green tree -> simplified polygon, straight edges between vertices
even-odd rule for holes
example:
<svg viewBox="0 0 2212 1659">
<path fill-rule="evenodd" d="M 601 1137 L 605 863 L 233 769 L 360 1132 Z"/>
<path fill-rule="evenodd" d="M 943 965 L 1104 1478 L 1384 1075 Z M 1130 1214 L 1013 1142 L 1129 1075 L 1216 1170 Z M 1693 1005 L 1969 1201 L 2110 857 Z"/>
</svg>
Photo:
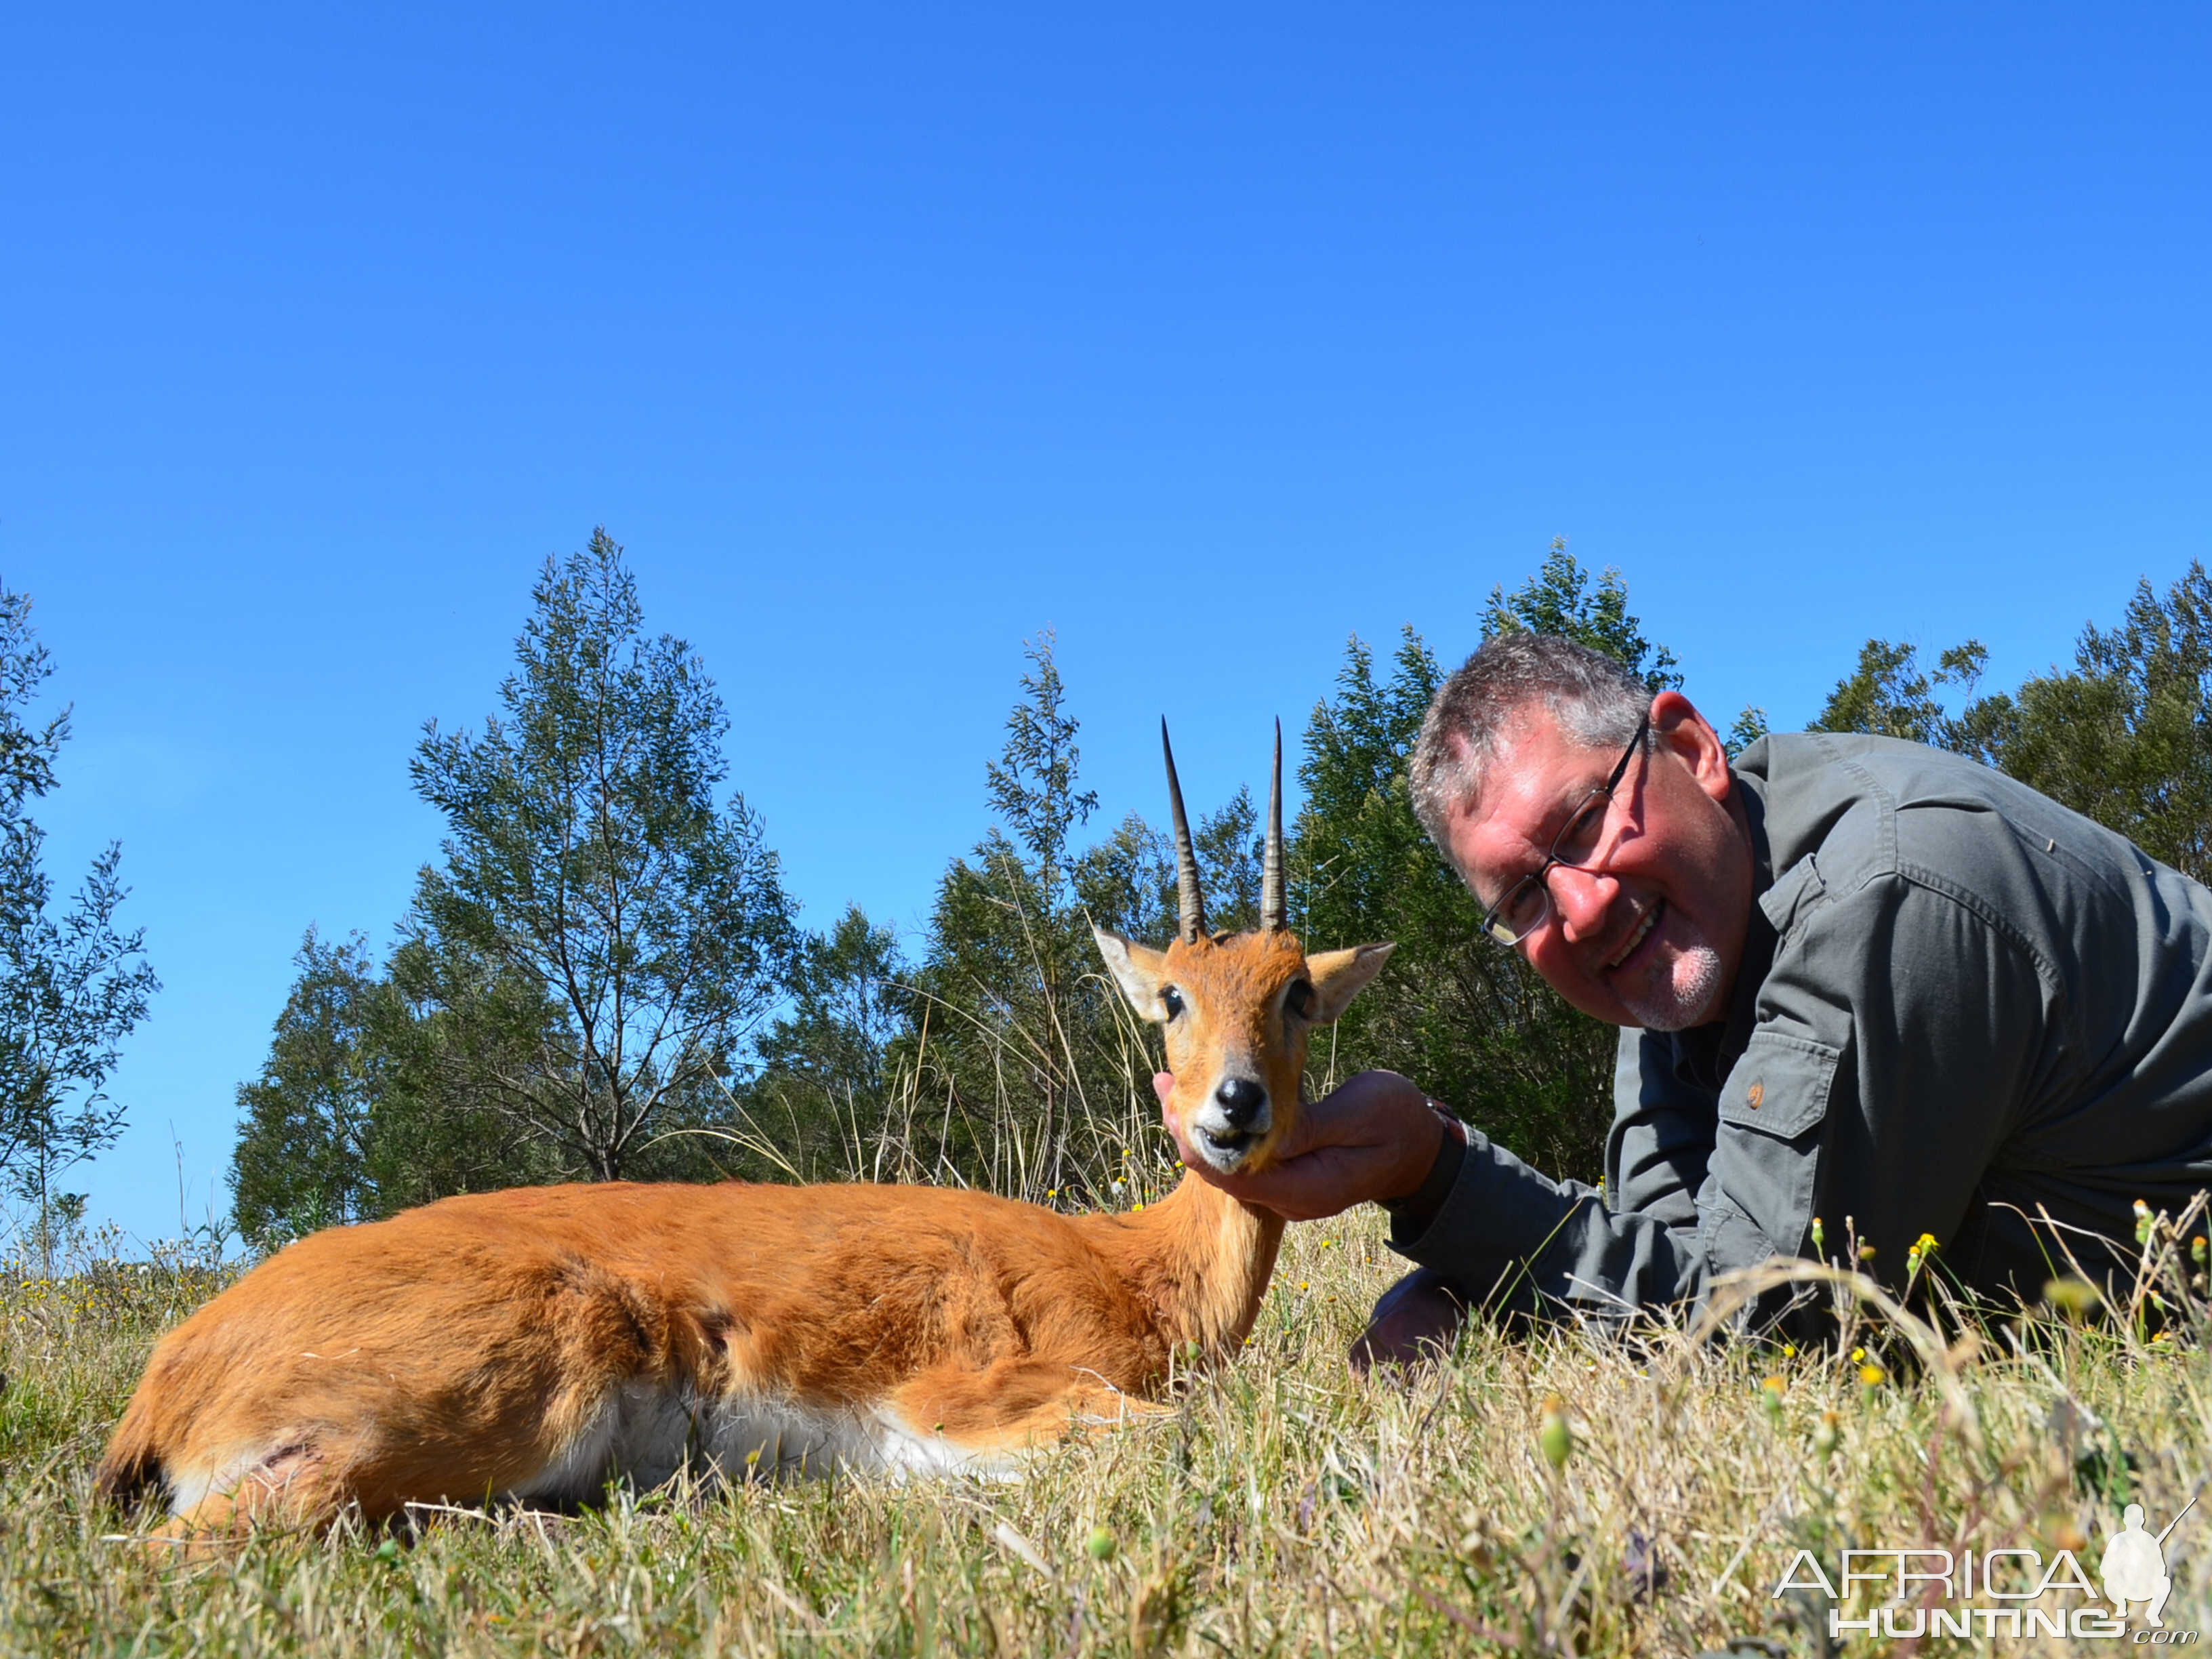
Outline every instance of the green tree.
<svg viewBox="0 0 2212 1659">
<path fill-rule="evenodd" d="M 404 937 L 379 973 L 361 935 L 327 943 L 311 927 L 295 961 L 298 970 L 258 1077 L 239 1088 L 240 1130 L 229 1170 L 234 1224 L 250 1244 L 270 1249 L 323 1226 L 375 1218 L 455 1194 L 558 1179 L 566 1170 L 551 1148 L 499 1109 L 504 1082 L 525 1076 L 550 1040 L 555 1019 L 544 1000 L 526 983 L 416 937 Z"/>
<path fill-rule="evenodd" d="M 2145 851 L 2200 881 L 2212 882 L 2212 577 L 2195 561 L 2161 599 L 2147 580 L 2140 582 L 2120 625 L 2108 630 L 2087 624 L 2079 640 L 2074 670 L 2028 678 L 2012 698 L 1990 698 L 1968 715 L 1990 735 L 1982 740 L 2003 770 L 2127 836 Z"/>
<path fill-rule="evenodd" d="M 1643 678 L 1653 694 L 1682 685 L 1676 657 L 1666 647 L 1655 646 L 1643 635 L 1638 620 L 1627 611 L 1627 589 L 1619 569 L 1608 567 L 1598 574 L 1594 592 L 1588 574 L 1569 552 L 1565 537 L 1554 538 L 1540 569 L 1509 598 L 1501 586 L 1494 588 L 1482 620 L 1481 635 L 1485 641 L 1500 633 L 1525 631 L 1572 639 L 1626 664 Z"/>
<path fill-rule="evenodd" d="M 360 934 L 327 944 L 310 927 L 295 959 L 299 975 L 276 1022 L 270 1052 L 257 1079 L 240 1085 L 237 1097 L 242 1122 L 229 1173 L 234 1226 L 250 1243 L 274 1244 L 327 1225 L 361 1219 L 379 1212 L 368 1171 L 368 1154 L 384 1071 L 372 1031 L 374 1003 L 385 991 Z"/>
<path fill-rule="evenodd" d="M 543 984 L 470 947 L 466 938 L 428 928 L 418 905 L 403 920 L 379 994 L 370 1004 L 368 1031 L 380 1085 L 365 1162 L 380 1216 L 455 1194 L 574 1178 L 581 1171 L 572 1154 L 511 1106 L 514 1092 L 532 1087 L 546 1055 L 567 1051 L 559 1011 Z"/>
<path fill-rule="evenodd" d="M 143 1019 L 159 982 L 144 953 L 143 930 L 118 928 L 116 915 L 128 891 L 119 881 L 119 846 L 112 842 L 99 854 L 68 903 L 60 905 L 43 858 L 45 834 L 26 809 L 56 787 L 55 761 L 71 729 L 67 708 L 35 725 L 23 714 L 52 672 L 49 656 L 30 626 L 30 598 L 0 586 L 0 1172 L 15 1194 L 33 1206 L 37 1235 L 49 1253 L 58 1221 L 82 1214 L 82 1195 L 63 1193 L 56 1183 L 70 1170 L 113 1143 L 123 1129 L 126 1109 L 106 1091 L 125 1038 Z"/>
<path fill-rule="evenodd" d="M 656 1139 L 714 1114 L 719 1080 L 778 997 L 796 940 L 775 859 L 740 794 L 717 806 L 728 719 L 700 659 L 677 637 L 647 638 L 634 578 L 603 528 L 583 553 L 544 565 L 497 714 L 477 734 L 428 726 L 410 769 L 417 793 L 447 817 L 443 867 L 425 871 L 406 931 L 436 965 L 424 988 L 448 1012 L 461 1014 L 477 994 L 543 1005 L 550 1016 L 526 1067 L 483 1069 L 489 1104 L 574 1171 L 598 1179 L 618 1179 Z M 482 965 L 465 994 L 443 971 L 453 963 Z"/>
<path fill-rule="evenodd" d="M 1174 936 L 1178 918 L 1173 849 L 1170 837 L 1133 811 L 1103 839 L 1083 853 L 1075 863 L 1074 888 L 1087 921 L 1132 939 L 1163 944 Z M 1223 806 L 1199 817 L 1192 836 L 1209 927 L 1218 933 L 1234 933 L 1257 926 L 1263 842 L 1250 787 L 1242 785 Z"/>
<path fill-rule="evenodd" d="M 794 966 L 787 1010 L 759 1041 L 760 1072 L 743 1097 L 754 1135 L 716 1148 L 717 1154 L 756 1178 L 794 1174 L 809 1179 L 851 1165 L 838 1155 L 850 1146 L 880 1140 L 891 1115 L 892 1048 L 910 1024 L 914 999 L 894 932 L 853 904 L 827 933 L 806 935 Z"/>
<path fill-rule="evenodd" d="M 1201 815 L 1193 836 L 1209 924 L 1218 931 L 1239 932 L 1258 927 L 1264 852 L 1264 834 L 1256 805 L 1249 787 L 1241 784 L 1226 804 L 1213 812 Z M 1162 906 L 1158 924 L 1146 936 L 1164 939 L 1172 933 L 1173 863 L 1171 845 L 1164 836 L 1160 838 L 1164 879 L 1158 889 Z"/>
<path fill-rule="evenodd" d="M 1723 735 L 1723 744 L 1730 759 L 1741 754 L 1754 742 L 1768 734 L 1770 727 L 1765 710 L 1759 706 L 1748 706 L 1739 714 L 1728 732 Z"/>
<path fill-rule="evenodd" d="M 1956 719 L 1948 714 L 1936 688 L 1952 684 L 1970 698 L 1988 659 L 1985 647 L 1972 640 L 1942 653 L 1934 672 L 1922 670 L 1916 646 L 1876 639 L 1865 642 L 1854 672 L 1839 682 L 1819 715 L 1806 729 L 1817 732 L 1855 732 L 1896 738 L 1989 758 L 1989 746 L 1996 735 L 1990 702 L 1973 702 Z"/>
<path fill-rule="evenodd" d="M 2145 851 L 2199 880 L 2212 879 L 2212 579 L 2198 562 L 2160 596 L 2147 580 L 2140 581 L 2119 626 L 2106 629 L 2087 623 L 2077 641 L 2074 668 L 2027 678 L 2014 693 L 1974 697 L 1987 651 L 1974 640 L 1942 653 L 1935 673 L 1921 672 L 1914 646 L 1869 640 L 1853 673 L 1840 681 L 1810 730 L 1869 732 L 1925 743 L 1978 757 L 2128 836 Z M 1954 684 L 1965 700 L 1958 715 L 1948 714 L 1935 689 Z"/>
<path fill-rule="evenodd" d="M 1052 902 L 1064 897 L 1072 835 L 1097 807 L 1097 793 L 1076 789 L 1080 753 L 1074 742 L 1080 724 L 1065 711 L 1065 689 L 1054 659 L 1054 635 L 1048 628 L 1025 650 L 1033 669 L 1020 680 L 1024 696 L 1008 715 L 1006 744 L 1000 760 L 986 765 L 989 799 L 1004 825 L 1027 850 L 1029 866 L 1042 893 Z"/>
<path fill-rule="evenodd" d="M 380 975 L 359 939 L 329 945 L 310 932 L 262 1074 L 239 1091 L 242 1125 L 231 1171 L 237 1224 L 256 1243 L 274 1243 L 327 1222 L 372 1218 L 455 1193 L 579 1176 L 688 1177 L 719 1173 L 712 1139 L 684 1132 L 728 1124 L 732 1080 L 791 977 L 798 941 L 773 856 L 740 795 L 718 805 L 727 719 L 701 663 L 679 640 L 646 637 L 635 585 L 618 546 L 599 530 L 586 551 L 541 571 L 502 706 L 478 735 L 428 726 L 410 769 L 417 791 L 447 815 L 443 863 L 425 868 Z"/>
<path fill-rule="evenodd" d="M 1094 1030 L 1107 1012 L 1104 993 L 1091 967 L 1089 939 L 1074 887 L 1073 837 L 1097 806 L 1096 793 L 1079 789 L 1079 721 L 1069 713 L 1048 629 L 1028 644 L 1021 698 L 1008 716 L 1004 751 L 985 771 L 989 798 L 998 820 L 969 859 L 955 859 L 940 882 L 916 985 L 927 1005 L 927 1043 L 918 1018 L 911 1049 L 964 1131 L 947 1155 L 992 1184 L 1043 1189 L 1061 1185 L 1072 1131 L 1087 1110 L 1085 1085 Z"/>
</svg>

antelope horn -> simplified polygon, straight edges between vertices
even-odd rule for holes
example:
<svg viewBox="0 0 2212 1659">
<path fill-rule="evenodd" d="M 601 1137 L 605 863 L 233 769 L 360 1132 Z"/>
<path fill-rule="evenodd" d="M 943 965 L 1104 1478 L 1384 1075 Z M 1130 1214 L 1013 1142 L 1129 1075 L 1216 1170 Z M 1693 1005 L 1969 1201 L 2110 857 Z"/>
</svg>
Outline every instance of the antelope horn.
<svg viewBox="0 0 2212 1659">
<path fill-rule="evenodd" d="M 1282 768 L 1280 721 L 1275 723 L 1274 754 L 1267 836 L 1264 848 L 1260 927 L 1263 932 L 1280 931 L 1286 924 L 1286 897 L 1283 850 L 1281 775 Z"/>
<path fill-rule="evenodd" d="M 1201 886 L 1196 859 L 1169 739 L 1166 720 L 1162 719 L 1162 733 L 1176 857 L 1180 920 L 1179 934 L 1185 943 L 1196 943 L 1206 930 Z"/>
</svg>

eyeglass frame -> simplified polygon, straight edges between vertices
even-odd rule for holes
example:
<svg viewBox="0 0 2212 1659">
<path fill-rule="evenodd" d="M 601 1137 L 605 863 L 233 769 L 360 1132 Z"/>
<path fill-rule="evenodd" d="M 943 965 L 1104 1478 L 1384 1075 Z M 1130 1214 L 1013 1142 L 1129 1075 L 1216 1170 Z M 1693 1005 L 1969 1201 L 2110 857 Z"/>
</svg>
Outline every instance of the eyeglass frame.
<svg viewBox="0 0 2212 1659">
<path fill-rule="evenodd" d="M 1481 931 L 1504 949 L 1517 946 L 1545 925 L 1553 914 L 1554 900 L 1546 878 L 1554 867 L 1590 872 L 1597 866 L 1561 857 L 1557 850 L 1601 798 L 1609 807 L 1632 760 L 1643 744 L 1651 726 L 1651 714 L 1648 708 L 1605 783 L 1594 787 L 1577 805 L 1554 839 L 1546 858 L 1535 871 L 1519 878 L 1485 912 L 1480 923 Z M 1498 918 L 1526 887 L 1533 886 L 1541 895 L 1542 907 L 1528 927 L 1516 933 Z"/>
</svg>

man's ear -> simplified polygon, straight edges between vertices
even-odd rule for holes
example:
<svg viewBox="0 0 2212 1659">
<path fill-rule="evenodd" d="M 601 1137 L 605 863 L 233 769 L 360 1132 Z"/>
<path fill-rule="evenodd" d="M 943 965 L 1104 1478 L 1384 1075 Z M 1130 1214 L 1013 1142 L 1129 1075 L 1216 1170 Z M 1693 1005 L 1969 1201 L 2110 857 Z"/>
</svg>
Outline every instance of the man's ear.
<svg viewBox="0 0 2212 1659">
<path fill-rule="evenodd" d="M 1169 1015 L 1158 991 L 1165 977 L 1165 953 L 1133 944 L 1094 924 L 1092 931 L 1097 946 L 1126 999 L 1142 1018 L 1164 1024 Z"/>
<path fill-rule="evenodd" d="M 1367 944 L 1307 957 L 1307 970 L 1316 989 L 1316 1000 L 1313 1018 L 1319 1024 L 1337 1020 L 1353 998 L 1378 973 L 1395 948 L 1395 943 Z"/>
<path fill-rule="evenodd" d="M 1657 695 L 1652 708 L 1653 735 L 1659 744 L 1674 754 L 1686 766 L 1702 789 L 1717 801 L 1726 801 L 1731 785 L 1727 751 L 1717 732 L 1683 694 L 1671 690 Z"/>
</svg>

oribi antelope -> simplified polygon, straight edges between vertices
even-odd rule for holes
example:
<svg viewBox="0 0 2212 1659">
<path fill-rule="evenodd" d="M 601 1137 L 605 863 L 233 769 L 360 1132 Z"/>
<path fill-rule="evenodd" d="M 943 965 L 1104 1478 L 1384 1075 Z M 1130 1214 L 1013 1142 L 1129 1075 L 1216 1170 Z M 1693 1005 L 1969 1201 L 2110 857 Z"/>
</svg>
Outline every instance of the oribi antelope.
<svg viewBox="0 0 2212 1659">
<path fill-rule="evenodd" d="M 119 1504 L 158 1493 L 173 1536 L 234 1532 L 256 1522 L 319 1525 L 350 1509 L 374 1522 L 414 1502 L 591 1499 L 614 1479 L 654 1486 L 686 1467 L 729 1475 L 836 1465 L 910 1473 L 1002 1470 L 1069 1429 L 1152 1410 L 1175 1354 L 1232 1355 L 1255 1323 L 1285 1224 L 1192 1176 L 1143 1212 L 1072 1215 L 972 1191 L 876 1185 L 567 1185 L 449 1198 L 376 1223 L 332 1228 L 300 1241 L 259 1266 L 161 1340 L 110 1443 L 97 1481 Z M 1180 937 L 1159 951 L 1094 930 L 1114 979 L 1140 1015 L 1161 1023 L 1176 1088 L 1167 1105 L 1196 1154 L 1223 1171 L 1265 1165 L 1296 1122 L 1309 1030 L 1337 1017 L 1394 948 L 1374 944 L 1308 957 L 1285 925 L 1278 726 L 1258 930 L 1216 937 L 1206 931 L 1194 852 L 1163 724 L 1180 890 Z"/>
</svg>

